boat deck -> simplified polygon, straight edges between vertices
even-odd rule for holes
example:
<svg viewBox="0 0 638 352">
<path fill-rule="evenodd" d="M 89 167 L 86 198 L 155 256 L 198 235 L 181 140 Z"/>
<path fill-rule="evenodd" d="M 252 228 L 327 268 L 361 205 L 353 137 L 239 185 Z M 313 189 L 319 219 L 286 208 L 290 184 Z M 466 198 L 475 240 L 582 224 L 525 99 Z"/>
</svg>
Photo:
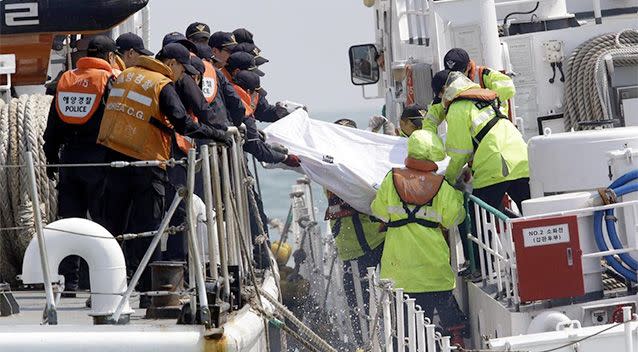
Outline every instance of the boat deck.
<svg viewBox="0 0 638 352">
<path fill-rule="evenodd" d="M 14 297 L 18 303 L 20 308 L 20 313 L 5 317 L 0 317 L 0 327 L 5 326 L 28 325 L 38 325 L 43 321 L 42 316 L 46 301 L 44 291 L 13 291 Z M 86 307 L 86 302 L 90 295 L 88 292 L 79 292 L 76 298 L 61 298 L 57 306 L 58 324 L 69 325 L 93 325 L 93 319 L 89 314 L 92 310 Z M 144 319 L 146 309 L 139 309 L 139 297 L 131 297 L 130 305 L 134 312 L 130 318 L 130 324 L 137 325 L 167 326 L 171 325 L 175 325 L 176 319 Z"/>
</svg>

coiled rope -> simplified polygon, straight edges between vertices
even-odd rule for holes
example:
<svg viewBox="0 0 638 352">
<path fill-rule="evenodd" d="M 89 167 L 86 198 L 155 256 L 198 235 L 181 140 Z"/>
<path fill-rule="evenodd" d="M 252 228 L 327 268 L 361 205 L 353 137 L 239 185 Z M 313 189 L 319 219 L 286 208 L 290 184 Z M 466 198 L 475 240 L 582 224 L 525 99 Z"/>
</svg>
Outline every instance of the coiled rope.
<svg viewBox="0 0 638 352">
<path fill-rule="evenodd" d="M 44 165 L 46 161 L 43 149 L 43 134 L 46 127 L 48 114 L 52 97 L 44 95 L 24 95 L 19 98 L 14 98 L 9 103 L 0 102 L 0 165 L 25 165 L 24 152 L 29 151 L 33 152 L 34 163 L 39 166 L 35 169 L 41 205 L 40 212 L 44 221 L 49 222 L 55 219 L 57 204 L 57 197 L 54 183 L 47 178 Z M 28 193 L 28 179 L 26 175 L 26 168 L 0 168 L 0 281 L 15 282 L 15 277 L 21 270 L 23 254 L 34 232 L 33 227 L 33 208 Z"/>
<path fill-rule="evenodd" d="M 8 121 L 9 111 L 9 106 L 0 98 L 0 165 L 6 164 L 7 162 L 8 153 L 7 148 L 9 140 L 9 125 Z M 4 224 L 12 222 L 12 215 L 10 202 L 7 197 L 8 191 L 6 169 L 0 169 L 0 227 Z M 0 268 L 9 268 L 9 259 L 7 251 L 4 247 L 4 242 L 2 238 L 3 233 L 0 232 Z M 0 269 L 0 282 L 5 281 L 4 274 Z"/>
<path fill-rule="evenodd" d="M 605 97 L 607 78 L 599 78 L 606 75 L 606 70 L 602 70 L 601 65 L 608 54 L 612 56 L 614 66 L 621 67 L 625 66 L 638 65 L 638 31 L 634 29 L 629 29 L 620 32 L 601 35 L 583 43 L 574 50 L 566 62 L 565 101 L 565 126 L 566 130 L 586 128 L 578 125 L 579 122 L 594 121 L 609 119 L 610 117 L 606 108 L 607 99 Z"/>
</svg>

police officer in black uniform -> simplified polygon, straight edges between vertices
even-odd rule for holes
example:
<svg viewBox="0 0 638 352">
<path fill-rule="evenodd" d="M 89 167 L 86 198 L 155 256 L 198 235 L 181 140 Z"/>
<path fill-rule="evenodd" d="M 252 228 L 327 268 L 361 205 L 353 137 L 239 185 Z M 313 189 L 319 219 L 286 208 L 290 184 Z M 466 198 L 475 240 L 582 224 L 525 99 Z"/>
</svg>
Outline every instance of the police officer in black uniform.
<svg viewBox="0 0 638 352">
<path fill-rule="evenodd" d="M 106 149 L 96 143 L 101 121 L 112 84 L 113 74 L 111 69 L 117 47 L 113 39 L 100 35 L 91 39 L 88 45 L 87 56 L 78 60 L 77 69 L 65 72 L 58 81 L 55 95 L 50 108 L 46 129 L 44 133 L 44 150 L 48 163 L 55 164 L 60 162 L 69 164 L 104 163 Z M 59 169 L 60 177 L 58 185 L 58 217 L 63 218 L 75 217 L 84 218 L 90 217 L 94 221 L 102 223 L 101 197 L 104 188 L 105 170 L 100 167 L 75 167 Z M 63 260 L 60 266 L 60 272 L 65 276 L 65 291 L 74 291 L 78 290 L 80 257 L 72 256 Z M 49 178 L 54 179 L 56 170 L 50 167 L 46 169 Z M 63 296 L 74 297 L 73 293 L 67 293 Z"/>
<path fill-rule="evenodd" d="M 129 32 L 120 35 L 116 40 L 116 44 L 118 49 L 117 53 L 122 59 L 124 63 L 127 67 L 134 66 L 138 57 L 142 55 L 151 56 L 154 54 L 145 48 L 144 44 L 143 39 L 134 33 Z"/>
<path fill-rule="evenodd" d="M 114 89 L 119 87 L 121 94 L 118 96 L 110 95 L 98 138 L 100 143 L 110 148 L 107 160 L 123 160 L 128 161 L 145 160 L 149 154 L 158 155 L 171 154 L 164 143 L 164 138 L 170 138 L 173 131 L 192 138 L 211 139 L 230 144 L 231 142 L 224 132 L 202 123 L 195 122 L 185 109 L 175 89 L 173 82 L 178 80 L 183 72 L 197 74 L 196 70 L 190 64 L 190 53 L 184 46 L 176 43 L 172 43 L 163 47 L 156 57 L 166 65 L 170 65 L 170 71 L 162 67 L 152 58 L 145 57 L 138 60 L 138 65 L 125 70 L 114 84 Z M 164 198 L 168 179 L 166 170 L 160 167 L 129 167 L 125 168 L 110 169 L 107 177 L 105 197 L 107 205 L 105 206 L 108 228 L 113 234 L 134 233 L 157 230 L 164 213 Z M 135 129 L 125 128 L 133 121 L 118 106 L 141 106 L 148 110 L 157 108 L 162 115 L 143 120 L 145 129 L 139 128 Z M 126 241 L 127 268 L 135 270 L 151 241 L 150 237 Z M 144 76 L 157 77 L 158 73 L 163 75 L 162 81 L 155 79 L 147 81 L 157 86 L 161 85 L 161 89 L 158 93 L 148 87 L 144 91 L 144 80 L 137 82 L 132 77 Z M 146 269 L 140 280 L 138 288 L 142 293 L 151 289 L 150 270 Z M 139 305 L 145 308 L 150 302 L 149 296 L 144 296 Z M 161 254 L 156 249 L 151 260 L 158 260 Z M 145 133 L 154 139 L 141 141 Z M 141 100 L 139 96 L 146 97 L 152 101 Z M 129 90 L 137 93 L 124 95 Z M 139 111 L 144 114 L 153 113 L 148 111 Z M 143 156 L 135 156 L 142 152 Z M 165 83 L 169 78 L 172 82 Z"/>
<path fill-rule="evenodd" d="M 265 89 L 261 88 L 259 92 L 259 98 L 255 108 L 254 115 L 256 119 L 262 122 L 274 122 L 288 115 L 290 112 L 279 103 L 271 105 L 266 98 L 267 93 Z M 233 53 L 238 52 L 244 52 L 253 55 L 255 66 L 259 67 L 264 64 L 270 61 L 261 55 L 261 51 L 252 41 L 252 34 L 248 38 L 248 35 L 244 33 L 245 29 L 237 29 L 235 36 L 239 36 L 243 41 L 236 45 L 233 50 Z M 250 42 L 246 40 L 250 38 Z"/>
<path fill-rule="evenodd" d="M 207 24 L 200 22 L 194 22 L 187 27 L 185 32 L 186 38 L 196 44 L 207 44 L 210 36 L 211 35 L 210 28 Z"/>
</svg>

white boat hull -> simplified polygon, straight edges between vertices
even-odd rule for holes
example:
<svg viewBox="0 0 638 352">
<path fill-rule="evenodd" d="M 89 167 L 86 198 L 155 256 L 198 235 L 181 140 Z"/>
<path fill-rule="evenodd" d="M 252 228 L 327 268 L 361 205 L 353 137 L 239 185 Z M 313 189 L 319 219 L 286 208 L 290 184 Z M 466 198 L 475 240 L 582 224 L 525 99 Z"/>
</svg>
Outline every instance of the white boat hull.
<svg viewBox="0 0 638 352">
<path fill-rule="evenodd" d="M 260 314 L 248 306 L 244 307 L 229 317 L 229 321 L 222 326 L 223 333 L 214 334 L 216 331 L 207 331 L 203 326 L 191 325 L 175 325 L 174 320 L 136 320 L 135 314 L 130 325 L 87 325 L 80 321 L 76 323 L 65 323 L 65 311 L 59 310 L 59 326 L 39 325 L 36 320 L 23 325 L 25 319 L 41 316 L 41 310 L 37 308 L 27 308 L 17 315 L 0 319 L 0 351 L 39 352 L 83 352 L 88 351 L 113 352 L 193 352 L 197 351 L 252 352 L 267 352 L 266 324 Z M 274 297 L 278 297 L 277 278 L 268 271 L 262 285 L 262 290 Z M 263 297 L 262 304 L 265 310 L 272 313 L 275 308 Z M 89 318 L 83 310 L 83 318 L 88 320 Z"/>
</svg>

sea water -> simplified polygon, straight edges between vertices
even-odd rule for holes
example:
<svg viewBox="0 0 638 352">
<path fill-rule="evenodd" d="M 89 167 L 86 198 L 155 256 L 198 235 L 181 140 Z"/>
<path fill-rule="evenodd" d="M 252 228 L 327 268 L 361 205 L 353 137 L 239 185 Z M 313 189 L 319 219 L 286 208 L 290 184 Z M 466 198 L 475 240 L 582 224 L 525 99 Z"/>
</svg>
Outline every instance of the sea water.
<svg viewBox="0 0 638 352">
<path fill-rule="evenodd" d="M 265 169 L 258 164 L 258 173 L 262 197 L 266 214 L 269 219 L 278 219 L 285 223 L 287 217 L 290 205 L 290 199 L 289 195 L 293 186 L 298 178 L 303 177 L 303 174 L 288 170 L 278 169 Z M 333 122 L 339 119 L 346 118 L 350 119 L 356 122 L 358 128 L 363 129 L 367 128 L 369 118 L 374 115 L 380 113 L 380 108 L 378 109 L 366 109 L 346 111 L 322 112 L 308 112 L 311 118 L 324 121 Z M 323 187 L 313 182 L 311 186 L 313 191 L 313 196 L 318 220 L 322 220 L 327 206 L 327 200 L 324 192 Z M 270 237 L 274 240 L 279 238 L 280 234 L 275 230 L 270 230 Z M 259 127 L 263 129 L 268 125 L 262 122 Z M 252 170 L 252 156 L 249 156 L 249 163 Z M 323 221 L 320 222 L 323 229 Z"/>
</svg>

